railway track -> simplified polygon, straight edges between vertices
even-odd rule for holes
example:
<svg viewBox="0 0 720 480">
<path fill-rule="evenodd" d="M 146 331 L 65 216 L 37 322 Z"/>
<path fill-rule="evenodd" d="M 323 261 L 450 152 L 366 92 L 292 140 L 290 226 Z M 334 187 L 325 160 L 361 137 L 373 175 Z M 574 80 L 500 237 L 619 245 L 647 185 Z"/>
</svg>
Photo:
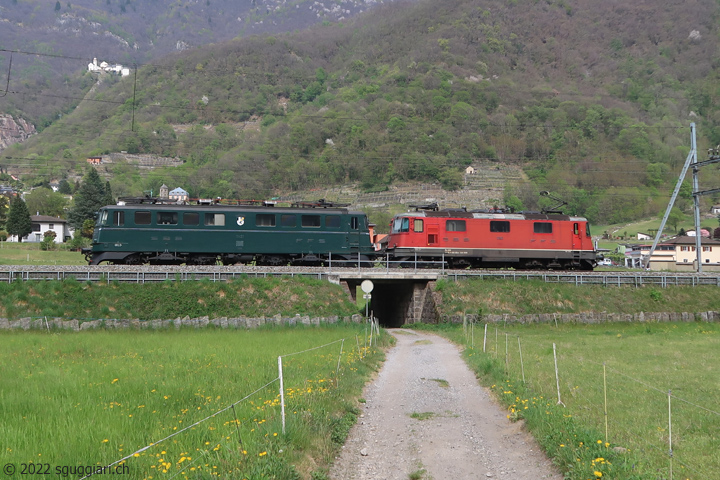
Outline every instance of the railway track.
<svg viewBox="0 0 720 480">
<path fill-rule="evenodd" d="M 85 266 L 51 266 L 47 265 L 27 266 L 10 266 L 0 266 L 0 282 L 7 283 L 18 281 L 57 280 L 70 280 L 96 282 L 150 283 L 169 281 L 196 281 L 203 280 L 222 282 L 248 277 L 294 276 L 322 279 L 365 278 L 398 281 L 423 278 L 434 280 L 443 278 L 455 281 L 471 279 L 517 281 L 535 280 L 550 283 L 562 283 L 579 285 L 634 286 L 656 285 L 661 287 L 676 286 L 698 286 L 703 285 L 720 286 L 720 273 L 701 273 L 655 272 L 631 270 L 583 272 L 567 271 L 471 270 L 426 269 L 422 268 L 389 268 L 385 266 L 373 268 L 304 267 L 212 266 L 135 266 L 113 265 Z"/>
</svg>

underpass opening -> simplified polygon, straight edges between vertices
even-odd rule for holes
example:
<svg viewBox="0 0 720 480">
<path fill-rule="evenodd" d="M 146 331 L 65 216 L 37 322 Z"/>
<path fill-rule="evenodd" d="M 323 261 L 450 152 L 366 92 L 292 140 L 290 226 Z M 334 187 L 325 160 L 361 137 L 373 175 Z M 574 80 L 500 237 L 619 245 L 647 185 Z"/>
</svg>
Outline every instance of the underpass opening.
<svg viewBox="0 0 720 480">
<path fill-rule="evenodd" d="M 411 316 L 411 307 L 413 299 L 413 282 L 409 281 L 402 281 L 386 282 L 374 280 L 375 287 L 372 293 L 370 308 L 382 327 L 389 328 L 395 328 L 400 327 L 407 323 L 413 323 L 411 318 L 408 322 L 408 317 Z"/>
</svg>

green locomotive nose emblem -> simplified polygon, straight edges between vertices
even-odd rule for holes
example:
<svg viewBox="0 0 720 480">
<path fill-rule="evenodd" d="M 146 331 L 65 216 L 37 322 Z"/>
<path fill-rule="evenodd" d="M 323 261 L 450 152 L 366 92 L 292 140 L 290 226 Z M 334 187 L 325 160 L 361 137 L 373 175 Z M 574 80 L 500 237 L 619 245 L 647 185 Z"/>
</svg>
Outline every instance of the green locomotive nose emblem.
<svg viewBox="0 0 720 480">
<path fill-rule="evenodd" d="M 237 217 L 237 225 L 239 226 L 243 226 L 245 221 L 245 217 L 244 216 L 241 216 Z"/>
</svg>

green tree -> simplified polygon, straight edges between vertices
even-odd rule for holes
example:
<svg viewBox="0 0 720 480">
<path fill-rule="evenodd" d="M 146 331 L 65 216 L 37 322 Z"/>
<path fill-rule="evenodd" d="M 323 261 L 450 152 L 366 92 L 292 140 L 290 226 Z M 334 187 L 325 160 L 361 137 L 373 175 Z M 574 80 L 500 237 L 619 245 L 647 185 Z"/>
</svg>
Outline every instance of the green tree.
<svg viewBox="0 0 720 480">
<path fill-rule="evenodd" d="M 55 249 L 55 239 L 58 235 L 53 231 L 49 230 L 44 232 L 42 241 L 40 246 L 42 250 L 46 251 Z"/>
<path fill-rule="evenodd" d="M 61 7 L 61 5 L 59 1 L 60 0 L 56 1 L 55 8 L 55 12 L 60 11 Z"/>
<path fill-rule="evenodd" d="M 513 212 L 518 212 L 524 209 L 522 201 L 515 195 L 510 194 L 506 194 L 504 200 L 505 206 Z"/>
<path fill-rule="evenodd" d="M 58 189 L 58 193 L 64 194 L 67 195 L 72 194 L 73 190 L 72 189 L 72 185 L 66 180 L 68 179 L 62 179 L 59 184 Z"/>
<path fill-rule="evenodd" d="M 441 169 L 438 179 L 444 189 L 453 191 L 461 188 L 463 181 L 463 174 L 455 168 L 445 167 Z"/>
<path fill-rule="evenodd" d="M 88 167 L 87 172 L 83 178 L 74 198 L 74 206 L 68 211 L 68 222 L 73 228 L 78 229 L 83 228 L 83 223 L 87 220 L 94 220 L 96 212 L 103 206 L 106 205 L 106 189 L 97 171 L 92 167 Z"/>
<path fill-rule="evenodd" d="M 21 242 L 23 237 L 31 233 L 32 229 L 30 214 L 26 204 L 20 196 L 18 196 L 11 202 L 6 225 L 6 231 L 11 235 L 17 235 L 18 239 L 18 242 Z"/>
<path fill-rule="evenodd" d="M 677 232 L 677 226 L 685 219 L 685 215 L 682 212 L 678 207 L 673 207 L 670 212 L 668 216 L 667 223 L 672 226 L 674 231 Z"/>
<path fill-rule="evenodd" d="M 81 236 L 90 239 L 93 237 L 94 231 L 94 221 L 91 219 L 86 219 L 83 223 L 81 229 Z"/>
<path fill-rule="evenodd" d="M 7 197 L 3 195 L 0 195 L 0 229 L 4 229 L 7 219 L 7 211 L 9 207 L 9 201 Z"/>
<path fill-rule="evenodd" d="M 109 181 L 106 181 L 104 191 L 103 206 L 115 204 L 114 198 L 113 198 L 111 186 Z"/>
<path fill-rule="evenodd" d="M 41 215 L 46 215 L 56 217 L 64 217 L 67 201 L 63 195 L 48 188 L 36 188 L 24 198 L 29 211 Z"/>
</svg>

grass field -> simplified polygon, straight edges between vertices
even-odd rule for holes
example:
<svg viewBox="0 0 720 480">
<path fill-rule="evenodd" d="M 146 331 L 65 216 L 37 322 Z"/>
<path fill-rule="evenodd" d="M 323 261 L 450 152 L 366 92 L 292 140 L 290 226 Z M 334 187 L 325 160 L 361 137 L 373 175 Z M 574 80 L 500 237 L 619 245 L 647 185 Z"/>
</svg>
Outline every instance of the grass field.
<svg viewBox="0 0 720 480">
<path fill-rule="evenodd" d="M 58 245 L 56 250 L 42 251 L 39 243 L 27 243 L 5 242 L 0 242 L 0 265 L 87 265 L 83 255 L 79 252 L 68 250 L 66 244 Z"/>
<path fill-rule="evenodd" d="M 267 328 L 248 331 L 201 330 L 60 333 L 12 332 L 0 334 L 2 375 L 0 386 L 0 459 L 16 468 L 15 474 L 3 478 L 25 478 L 20 469 L 49 470 L 56 479 L 57 467 L 105 466 L 126 458 L 116 465 L 126 469 L 122 478 L 137 479 L 201 478 L 258 479 L 325 478 L 327 466 L 355 420 L 357 401 L 364 383 L 381 358 L 381 354 L 369 352 L 362 360 L 359 351 L 365 351 L 364 328 L 353 324 L 323 327 Z M 324 345 L 324 347 L 283 358 L 287 426 L 283 435 L 279 394 L 278 357 Z"/>
<path fill-rule="evenodd" d="M 538 440 L 571 479 L 678 479 L 705 480 L 720 479 L 720 325 L 694 322 L 679 324 L 640 324 L 499 326 L 489 325 L 483 354 L 484 331 L 482 323 L 473 328 L 451 327 L 445 331 L 449 337 L 470 346 L 464 353 L 469 363 L 507 406 L 509 419 L 525 421 Z M 556 347 L 559 382 L 555 376 L 553 343 Z M 558 405 L 558 383 L 562 405 Z M 607 410 L 607 434 L 605 423 Z"/>
</svg>

